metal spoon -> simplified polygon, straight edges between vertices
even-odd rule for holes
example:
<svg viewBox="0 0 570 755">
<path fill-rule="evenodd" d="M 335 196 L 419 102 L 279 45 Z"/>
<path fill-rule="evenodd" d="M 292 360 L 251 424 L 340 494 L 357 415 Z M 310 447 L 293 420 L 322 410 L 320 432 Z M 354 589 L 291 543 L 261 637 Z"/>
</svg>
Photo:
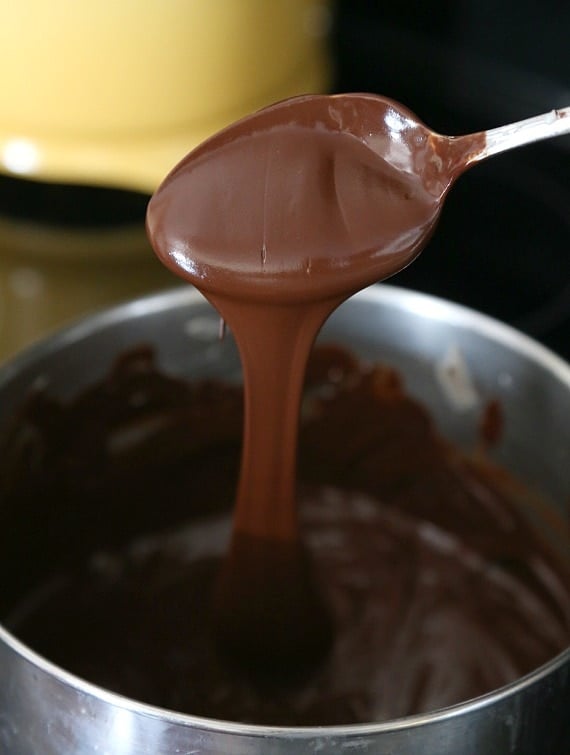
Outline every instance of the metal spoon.
<svg viewBox="0 0 570 755">
<path fill-rule="evenodd" d="M 485 148 L 473 158 L 476 160 L 480 160 L 498 153 L 534 142 L 570 133 L 570 106 L 549 111 L 540 115 L 482 132 L 485 136 Z"/>
<path fill-rule="evenodd" d="M 296 297 L 342 297 L 390 275 L 409 264 L 422 249 L 437 223 L 448 190 L 464 170 L 487 157 L 531 142 L 570 132 L 570 106 L 502 127 L 461 136 L 443 136 L 432 131 L 408 109 L 392 100 L 369 93 L 331 95 L 307 95 L 286 100 L 258 111 L 211 137 L 187 156 L 167 177 L 150 202 L 147 222 L 151 240 L 161 260 L 175 272 L 214 296 L 225 292 L 225 285 L 239 279 L 242 299 L 284 300 L 289 296 L 283 282 L 287 276 L 297 281 Z M 293 153 L 288 146 L 292 133 L 306 142 Z M 410 200 L 424 204 L 409 220 Z M 327 147 L 315 146 L 323 134 L 329 139 Z M 312 229 L 321 229 L 317 246 Z M 347 265 L 347 260 L 357 258 L 358 265 Z"/>
</svg>

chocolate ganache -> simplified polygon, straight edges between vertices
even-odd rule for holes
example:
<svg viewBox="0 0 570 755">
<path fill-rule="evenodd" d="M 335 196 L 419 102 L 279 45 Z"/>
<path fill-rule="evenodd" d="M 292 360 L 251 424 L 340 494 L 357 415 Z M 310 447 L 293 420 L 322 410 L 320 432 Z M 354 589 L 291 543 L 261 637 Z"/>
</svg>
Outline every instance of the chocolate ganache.
<svg viewBox="0 0 570 755">
<path fill-rule="evenodd" d="M 401 270 L 422 250 L 439 216 L 445 187 L 454 176 L 450 150 L 425 164 L 430 153 L 426 128 L 395 102 L 372 96 L 303 96 L 264 109 L 227 128 L 194 150 L 172 171 L 152 197 L 147 214 L 149 238 L 160 259 L 176 273 L 197 286 L 215 306 L 230 327 L 238 345 L 244 370 L 245 404 L 244 443 L 231 549 L 217 586 L 215 601 L 218 635 L 232 658 L 255 672 L 279 665 L 290 674 L 318 662 L 330 643 L 332 628 L 326 609 L 313 587 L 310 570 L 299 536 L 294 488 L 299 405 L 308 353 L 324 320 L 343 300 L 362 287 Z"/>
<path fill-rule="evenodd" d="M 408 397 L 399 376 L 388 367 L 363 365 L 338 348 L 318 347 L 309 363 L 300 429 L 298 498 L 301 535 L 312 560 L 316 589 L 328 606 L 335 632 L 329 652 L 308 676 L 284 683 L 280 675 L 253 678 L 225 660 L 212 631 L 211 598 L 230 537 L 230 514 L 238 471 L 242 417 L 242 387 L 210 380 L 188 384 L 158 371 L 148 350 L 125 355 L 105 380 L 66 403 L 39 392 L 23 406 L 1 448 L 3 475 L 0 538 L 5 563 L 18 563 L 11 595 L 0 596 L 0 616 L 10 630 L 50 660 L 101 686 L 165 708 L 222 719 L 280 725 L 327 725 L 378 721 L 447 706 L 497 688 L 538 667 L 566 647 L 570 636 L 570 568 L 562 553 L 568 541 L 567 522 L 552 523 L 560 535 L 559 551 L 543 541 L 526 519 L 531 496 L 520 484 L 482 457 L 462 454 L 441 438 L 424 407 Z M 40 496 L 45 504 L 29 518 L 21 513 Z"/>
<path fill-rule="evenodd" d="M 245 394 L 244 441 L 230 550 L 215 589 L 214 609 L 216 633 L 229 658 L 251 672 L 296 675 L 319 663 L 330 647 L 334 630 L 327 608 L 314 588 L 309 562 L 299 536 L 295 481 L 298 423 L 302 384 L 309 352 L 323 321 L 343 300 L 362 287 L 400 271 L 421 251 L 435 227 L 448 188 L 484 143 L 484 134 L 439 140 L 404 107 L 388 99 L 363 94 L 334 96 L 303 96 L 278 103 L 237 122 L 199 146 L 176 166 L 152 197 L 147 214 L 148 235 L 158 256 L 168 267 L 202 291 L 228 323 L 237 342 L 243 366 Z"/>
</svg>

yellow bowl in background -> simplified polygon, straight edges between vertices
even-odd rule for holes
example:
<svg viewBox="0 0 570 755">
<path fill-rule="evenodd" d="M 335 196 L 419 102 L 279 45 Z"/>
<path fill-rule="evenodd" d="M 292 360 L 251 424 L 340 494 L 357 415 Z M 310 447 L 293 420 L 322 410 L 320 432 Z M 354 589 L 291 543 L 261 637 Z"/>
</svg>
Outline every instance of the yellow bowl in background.
<svg viewBox="0 0 570 755">
<path fill-rule="evenodd" d="M 327 2 L 320 0 L 88 0 L 23 0 L 2 5 L 0 39 L 0 171 L 47 181 L 113 186 L 151 192 L 168 170 L 193 146 L 229 122 L 268 103 L 301 92 L 318 91 L 326 87 L 325 36 L 328 18 Z"/>
</svg>

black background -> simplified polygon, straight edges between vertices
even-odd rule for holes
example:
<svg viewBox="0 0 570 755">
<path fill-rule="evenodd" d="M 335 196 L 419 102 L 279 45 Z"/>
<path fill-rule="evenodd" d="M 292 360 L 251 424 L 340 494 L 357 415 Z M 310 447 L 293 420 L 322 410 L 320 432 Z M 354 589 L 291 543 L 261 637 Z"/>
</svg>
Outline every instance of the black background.
<svg viewBox="0 0 570 755">
<path fill-rule="evenodd" d="M 388 95 L 406 104 L 425 122 L 440 133 L 457 134 L 489 128 L 544 112 L 555 107 L 570 105 L 570 4 L 565 0 L 524 1 L 460 0 L 393 4 L 360 0 L 337 1 L 331 45 L 335 66 L 334 91 L 370 91 Z M 419 260 L 391 282 L 429 292 L 469 305 L 514 324 L 570 359 L 570 137 L 560 137 L 555 140 L 528 146 L 478 165 L 462 177 L 450 195 L 434 239 Z"/>
</svg>

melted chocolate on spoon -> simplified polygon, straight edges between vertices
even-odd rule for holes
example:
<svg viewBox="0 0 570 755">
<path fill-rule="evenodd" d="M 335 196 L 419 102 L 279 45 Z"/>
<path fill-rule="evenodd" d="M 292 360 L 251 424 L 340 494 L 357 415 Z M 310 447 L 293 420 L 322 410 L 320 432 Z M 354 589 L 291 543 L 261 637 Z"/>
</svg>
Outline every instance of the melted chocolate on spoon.
<svg viewBox="0 0 570 755">
<path fill-rule="evenodd" d="M 400 271 L 422 250 L 439 216 L 444 188 L 449 184 L 457 167 L 449 150 L 434 161 L 425 128 L 392 101 L 359 95 L 352 97 L 307 96 L 281 102 L 235 124 L 198 147 L 172 171 L 150 201 L 147 218 L 149 238 L 160 259 L 176 273 L 197 286 L 214 305 L 233 331 L 242 358 L 245 392 L 244 444 L 231 548 L 218 584 L 216 603 L 217 624 L 224 647 L 248 667 L 263 668 L 280 660 L 287 671 L 318 661 L 331 639 L 330 621 L 314 590 L 299 537 L 295 496 L 295 468 L 300 398 L 308 355 L 323 321 L 344 299 L 362 287 Z"/>
</svg>

